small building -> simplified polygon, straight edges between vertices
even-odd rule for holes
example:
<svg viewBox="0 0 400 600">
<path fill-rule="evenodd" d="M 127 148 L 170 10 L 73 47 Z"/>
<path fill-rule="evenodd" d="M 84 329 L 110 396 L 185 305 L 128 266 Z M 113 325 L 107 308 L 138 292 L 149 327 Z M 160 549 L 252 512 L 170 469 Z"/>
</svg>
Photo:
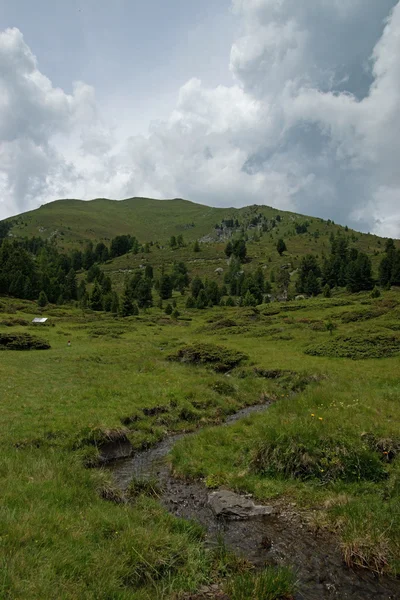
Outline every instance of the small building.
<svg viewBox="0 0 400 600">
<path fill-rule="evenodd" d="M 40 317 L 41 318 L 34 318 L 32 321 L 33 324 L 45 324 L 47 322 L 48 318 L 44 318 Z"/>
</svg>

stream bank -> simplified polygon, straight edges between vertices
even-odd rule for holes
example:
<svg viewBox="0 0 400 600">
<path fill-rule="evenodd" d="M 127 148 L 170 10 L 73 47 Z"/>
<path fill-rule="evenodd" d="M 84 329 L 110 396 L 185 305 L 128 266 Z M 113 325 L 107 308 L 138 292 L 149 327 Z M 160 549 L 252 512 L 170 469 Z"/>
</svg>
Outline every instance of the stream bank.
<svg viewBox="0 0 400 600">
<path fill-rule="evenodd" d="M 215 490 L 211 491 L 200 481 L 186 481 L 173 476 L 165 458 L 177 442 L 185 437 L 196 435 L 196 432 L 169 436 L 152 448 L 137 453 L 133 457 L 110 462 L 108 467 L 112 472 L 116 483 L 122 491 L 126 491 L 132 479 L 144 480 L 151 479 L 160 487 L 160 501 L 166 510 L 178 517 L 195 521 L 202 525 L 207 532 L 206 543 L 212 545 L 222 538 L 227 547 L 259 568 L 268 565 L 290 566 L 296 572 L 299 583 L 296 600 L 400 600 L 400 581 L 387 577 L 379 577 L 368 571 L 350 569 L 345 566 L 336 537 L 326 532 L 312 530 L 291 507 L 275 502 L 269 507 L 256 507 L 249 496 L 221 492 L 223 496 L 216 498 Z M 264 411 L 269 407 L 270 403 L 245 408 L 225 420 L 226 427 L 248 415 Z"/>
</svg>

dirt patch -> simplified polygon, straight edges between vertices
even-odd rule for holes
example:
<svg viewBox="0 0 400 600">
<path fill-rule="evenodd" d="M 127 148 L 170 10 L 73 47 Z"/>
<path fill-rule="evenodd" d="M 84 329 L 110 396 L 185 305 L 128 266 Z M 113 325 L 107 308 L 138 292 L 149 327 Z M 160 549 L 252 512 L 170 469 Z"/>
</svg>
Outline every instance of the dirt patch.
<svg viewBox="0 0 400 600">
<path fill-rule="evenodd" d="M 221 346 L 204 343 L 200 343 L 195 345 L 187 345 L 168 357 L 168 360 L 185 363 L 199 365 L 208 365 L 218 372 L 226 372 L 231 370 L 237 366 L 243 361 L 248 358 L 244 353 Z"/>
<path fill-rule="evenodd" d="M 0 350 L 43 350 L 51 348 L 50 344 L 46 341 L 40 338 L 31 335 L 26 333 L 15 334 L 9 333 L 0 333 Z"/>
</svg>

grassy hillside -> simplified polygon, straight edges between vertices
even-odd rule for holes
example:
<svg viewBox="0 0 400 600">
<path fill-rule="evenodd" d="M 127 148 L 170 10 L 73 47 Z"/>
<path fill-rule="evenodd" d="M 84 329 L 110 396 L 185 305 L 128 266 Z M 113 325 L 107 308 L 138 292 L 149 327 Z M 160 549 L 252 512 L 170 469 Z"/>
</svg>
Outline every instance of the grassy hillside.
<svg viewBox="0 0 400 600">
<path fill-rule="evenodd" d="M 84 249 L 88 241 L 109 243 L 113 237 L 123 234 L 135 235 L 142 242 L 158 242 L 159 246 L 151 245 L 150 253 L 128 254 L 107 262 L 102 268 L 109 275 L 119 291 L 122 289 L 126 274 L 150 262 L 158 276 L 163 268 L 168 270 L 174 261 L 187 262 L 191 277 L 197 276 L 223 280 L 223 273 L 217 273 L 216 269 L 227 269 L 224 251 L 228 239 L 244 231 L 247 238 L 248 261 L 244 269 L 253 270 L 261 265 L 267 278 L 283 264 L 290 264 L 292 271 L 297 269 L 303 256 L 308 253 L 314 253 L 319 259 L 329 253 L 331 236 L 339 232 L 348 238 L 350 246 L 368 254 L 371 258 L 375 274 L 384 252 L 385 241 L 377 236 L 360 233 L 322 219 L 278 210 L 265 206 L 252 206 L 239 209 L 228 208 L 224 209 L 208 207 L 179 199 L 164 201 L 140 198 L 134 198 L 122 201 L 99 199 L 91 201 L 61 200 L 45 205 L 38 209 L 10 219 L 12 226 L 10 234 L 17 237 L 39 236 L 48 239 L 55 239 L 60 251 L 68 251 L 73 248 Z M 216 232 L 215 226 L 225 219 L 237 219 L 239 227 Z M 168 244 L 170 236 L 183 234 L 184 247 L 172 250 Z M 251 223 L 256 215 L 267 220 L 267 230 L 263 231 L 261 226 L 254 227 Z M 277 241 L 282 238 L 286 241 L 287 251 L 281 257 L 276 250 Z M 200 240 L 201 252 L 195 253 L 192 248 L 195 240 Z M 307 231 L 299 234 L 295 227 L 307 223 Z M 270 226 L 273 219 L 277 219 L 274 228 Z"/>
<path fill-rule="evenodd" d="M 238 219 L 241 227 L 248 227 L 252 218 L 258 214 L 268 219 L 281 218 L 276 228 L 271 232 L 275 238 L 296 236 L 294 229 L 297 223 L 309 222 L 308 233 L 299 235 L 292 246 L 293 252 L 304 251 L 305 241 L 309 250 L 322 251 L 331 233 L 342 230 L 357 238 L 359 249 L 371 252 L 379 249 L 379 237 L 353 232 L 322 219 L 305 216 L 265 206 L 250 206 L 239 209 L 231 208 L 217 208 L 196 204 L 183 199 L 159 200 L 140 198 L 132 198 L 121 201 L 98 199 L 90 201 L 72 200 L 59 200 L 42 206 L 38 209 L 7 219 L 12 225 L 10 232 L 15 237 L 25 237 L 38 236 L 47 239 L 55 239 L 60 249 L 78 248 L 83 246 L 89 241 L 108 241 L 117 235 L 128 234 L 135 236 L 143 243 L 152 241 L 166 243 L 172 235 L 182 234 L 186 242 L 191 242 L 205 238 L 209 241 L 216 240 L 215 225 L 221 223 L 223 219 Z M 249 232 L 250 238 L 255 234 L 254 230 Z"/>
<path fill-rule="evenodd" d="M 183 318 L 174 321 L 154 307 L 141 316 L 123 319 L 66 306 L 45 309 L 51 325 L 38 329 L 29 324 L 38 311 L 35 302 L 1 299 L 0 335 L 31 333 L 50 341 L 51 350 L 18 352 L 2 351 L 0 365 L 0 448 L 1 504 L 0 597 L 7 599 L 53 598 L 95 600 L 115 598 L 142 600 L 187 598 L 178 593 L 199 590 L 202 585 L 217 582 L 224 590 L 241 569 L 248 578 L 248 564 L 222 558 L 203 546 L 201 528 L 168 515 L 155 499 L 142 495 L 132 503 L 124 504 L 107 471 L 85 468 L 96 456 L 97 445 L 119 431 L 128 437 L 135 448 L 155 442 L 172 431 L 193 430 L 215 424 L 242 406 L 273 398 L 276 403 L 264 414 L 254 415 L 229 428 L 208 429 L 176 446 L 172 457 L 176 471 L 183 476 L 201 478 L 210 489 L 220 486 L 251 493 L 269 503 L 275 501 L 283 519 L 288 501 L 305 521 L 301 536 L 314 536 L 319 529 L 334 531 L 347 564 L 395 574 L 400 573 L 399 448 L 399 300 L 397 292 L 387 292 L 377 301 L 366 294 L 261 306 L 256 310 L 217 307 L 203 312 L 184 310 L 185 297 L 174 294 Z M 166 359 L 185 344 L 217 343 L 232 351 L 243 351 L 249 358 L 226 377 L 204 365 L 181 364 Z M 269 591 L 269 596 L 227 596 L 231 598 L 291 598 Z M 331 319 L 338 327 L 332 336 L 323 325 Z M 143 411 L 162 406 L 164 411 Z"/>
<path fill-rule="evenodd" d="M 14 224 L 11 233 L 16 236 L 40 236 L 48 239 L 54 237 L 61 248 L 84 245 L 88 241 L 107 241 L 119 234 L 130 234 L 136 236 L 141 242 L 166 241 L 172 235 L 184 234 L 187 239 L 193 240 L 208 234 L 219 221 L 235 213 L 234 209 L 219 209 L 196 204 L 180 199 L 163 201 L 141 198 L 133 198 L 121 201 L 98 199 L 90 201 L 70 200 L 59 200 L 42 206 L 36 210 L 25 213 L 11 220 Z"/>
</svg>

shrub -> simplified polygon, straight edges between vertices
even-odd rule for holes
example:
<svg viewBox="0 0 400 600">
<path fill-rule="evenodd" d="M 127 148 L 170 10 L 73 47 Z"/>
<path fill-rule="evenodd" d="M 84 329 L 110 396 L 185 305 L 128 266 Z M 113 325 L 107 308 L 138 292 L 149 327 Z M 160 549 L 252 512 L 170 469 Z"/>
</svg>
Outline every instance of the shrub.
<svg viewBox="0 0 400 600">
<path fill-rule="evenodd" d="M 13 350 L 42 350 L 51 348 L 50 344 L 46 341 L 26 333 L 12 334 L 14 333 L 0 333 L 0 349 Z"/>
<path fill-rule="evenodd" d="M 394 335 L 378 334 L 370 335 L 359 333 L 358 334 L 339 336 L 332 339 L 325 343 L 314 346 L 309 346 L 305 351 L 306 354 L 314 356 L 340 357 L 358 360 L 372 358 L 378 358 L 391 356 L 400 352 L 400 338 Z"/>
<path fill-rule="evenodd" d="M 169 360 L 194 364 L 211 365 L 214 370 L 218 372 L 225 372 L 230 370 L 239 365 L 247 356 L 241 352 L 224 347 L 205 343 L 198 343 L 200 344 L 187 345 L 168 357 Z"/>
<path fill-rule="evenodd" d="M 379 298 L 381 295 L 381 293 L 378 287 L 376 286 L 375 286 L 371 293 L 371 298 Z"/>
</svg>

